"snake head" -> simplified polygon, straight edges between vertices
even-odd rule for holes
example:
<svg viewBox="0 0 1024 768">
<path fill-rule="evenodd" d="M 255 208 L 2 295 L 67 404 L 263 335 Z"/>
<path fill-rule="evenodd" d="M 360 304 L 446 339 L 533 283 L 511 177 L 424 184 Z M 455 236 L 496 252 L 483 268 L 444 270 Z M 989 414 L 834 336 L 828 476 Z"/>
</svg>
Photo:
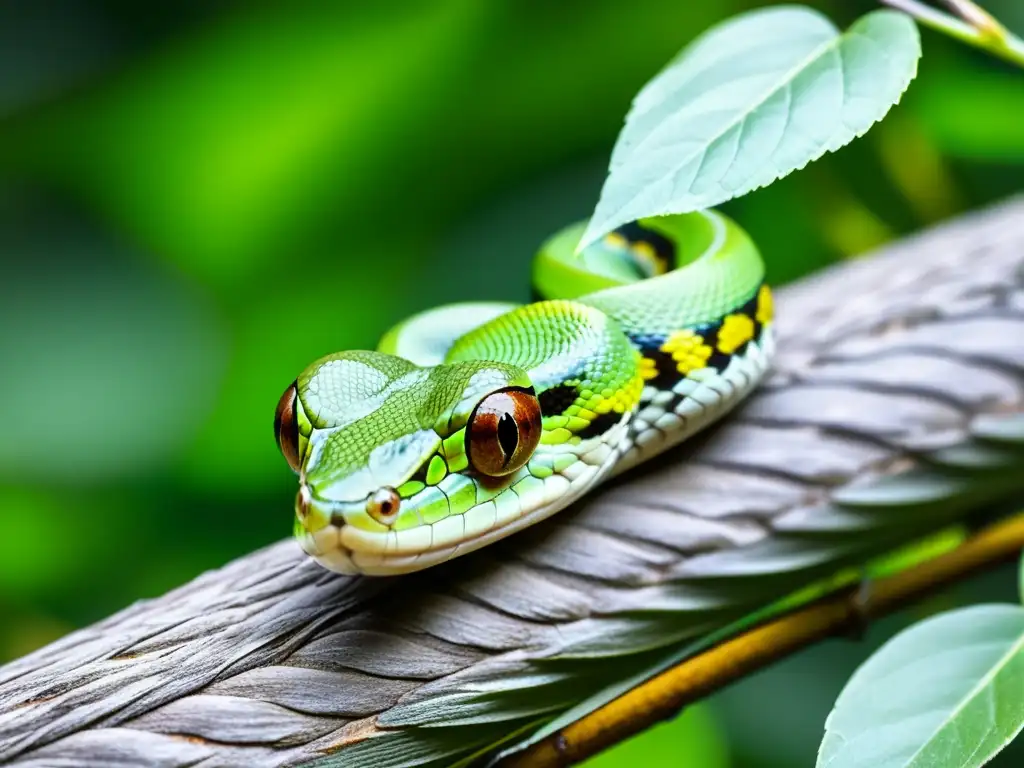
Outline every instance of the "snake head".
<svg viewBox="0 0 1024 768">
<path fill-rule="evenodd" d="M 458 518 L 478 501 L 479 487 L 500 488 L 524 465 L 538 445 L 542 432 L 540 408 L 527 373 L 513 365 L 476 361 L 421 367 L 399 357 L 376 352 L 357 351 L 333 354 L 311 364 L 283 394 L 276 413 L 275 431 L 280 450 L 301 480 L 296 500 L 296 533 L 303 548 L 330 569 L 345 573 L 365 572 L 378 560 L 432 548 L 436 525 L 449 518 Z"/>
</svg>

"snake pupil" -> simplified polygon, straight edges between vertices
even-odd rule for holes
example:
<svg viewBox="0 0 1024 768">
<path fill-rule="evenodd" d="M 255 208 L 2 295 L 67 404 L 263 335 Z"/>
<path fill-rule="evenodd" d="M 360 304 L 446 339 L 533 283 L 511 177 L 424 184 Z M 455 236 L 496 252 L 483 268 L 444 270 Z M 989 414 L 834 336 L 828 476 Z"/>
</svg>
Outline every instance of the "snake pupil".
<svg viewBox="0 0 1024 768">
<path fill-rule="evenodd" d="M 511 387 L 491 393 L 474 408 L 467 425 L 465 440 L 468 461 L 475 471 L 491 477 L 502 477 L 516 472 L 528 461 L 539 443 L 543 431 L 541 410 L 537 398 L 532 389 Z"/>
<path fill-rule="evenodd" d="M 499 444 L 505 456 L 504 465 L 508 464 L 514 454 L 519 442 L 519 430 L 514 418 L 510 413 L 507 412 L 502 414 L 498 422 L 497 429 L 497 436 Z"/>
</svg>

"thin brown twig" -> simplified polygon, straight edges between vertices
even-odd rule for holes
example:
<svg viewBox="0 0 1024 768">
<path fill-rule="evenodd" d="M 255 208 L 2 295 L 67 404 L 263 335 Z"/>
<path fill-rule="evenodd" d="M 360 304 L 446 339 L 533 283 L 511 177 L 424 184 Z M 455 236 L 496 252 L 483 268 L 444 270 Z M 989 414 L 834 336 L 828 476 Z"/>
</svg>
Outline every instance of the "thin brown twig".
<svg viewBox="0 0 1024 768">
<path fill-rule="evenodd" d="M 767 622 L 683 662 L 649 680 L 534 745 L 499 762 L 500 768 L 550 768 L 575 764 L 667 718 L 675 716 L 681 708 L 703 698 L 725 686 L 821 640 L 850 633 L 862 627 L 865 620 L 886 615 L 949 584 L 1016 557 L 1024 547 L 1024 513 L 994 524 L 966 540 L 956 549 L 873 583 L 868 601 L 855 591 L 838 594 Z"/>
<path fill-rule="evenodd" d="M 944 0 L 945 4 L 954 10 L 956 17 L 917 0 L 879 0 L 883 4 L 903 12 L 921 24 L 1020 66 L 1024 68 L 1024 42 L 979 6 L 969 0 Z"/>
<path fill-rule="evenodd" d="M 983 33 L 986 33 L 995 38 L 1005 37 L 1007 33 L 1006 28 L 990 14 L 975 3 L 968 0 L 943 0 L 944 4 L 971 26 Z"/>
</svg>

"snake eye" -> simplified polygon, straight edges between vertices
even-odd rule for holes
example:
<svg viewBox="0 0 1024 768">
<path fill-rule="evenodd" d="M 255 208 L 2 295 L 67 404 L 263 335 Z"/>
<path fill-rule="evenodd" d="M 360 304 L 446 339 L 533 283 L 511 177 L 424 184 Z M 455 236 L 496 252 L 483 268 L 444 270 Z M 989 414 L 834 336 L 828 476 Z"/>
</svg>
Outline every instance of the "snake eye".
<svg viewBox="0 0 1024 768">
<path fill-rule="evenodd" d="M 295 414 L 297 399 L 297 391 L 296 384 L 294 383 L 285 390 L 279 401 L 276 409 L 274 426 L 276 439 L 280 450 L 290 466 L 297 474 L 300 470 L 299 439 L 298 425 Z"/>
<path fill-rule="evenodd" d="M 469 421 L 466 438 L 466 448 L 469 461 L 476 471 L 489 476 L 503 476 L 513 473 L 527 462 L 539 443 L 542 431 L 540 405 L 533 392 L 522 389 L 507 389 L 490 394 L 478 404 Z"/>
<path fill-rule="evenodd" d="M 370 517 L 383 525 L 390 525 L 397 520 L 401 498 L 395 489 L 390 487 L 382 487 L 368 497 L 366 508 Z"/>
</svg>

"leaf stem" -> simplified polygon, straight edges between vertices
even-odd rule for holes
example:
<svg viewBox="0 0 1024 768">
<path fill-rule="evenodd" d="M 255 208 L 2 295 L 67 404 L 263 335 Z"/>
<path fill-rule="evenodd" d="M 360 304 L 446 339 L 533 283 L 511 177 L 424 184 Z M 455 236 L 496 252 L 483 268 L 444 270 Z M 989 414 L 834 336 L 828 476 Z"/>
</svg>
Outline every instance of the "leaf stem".
<svg viewBox="0 0 1024 768">
<path fill-rule="evenodd" d="M 944 0 L 945 4 L 955 13 L 966 22 L 981 33 L 997 39 L 1006 37 L 1008 33 L 1005 27 L 990 14 L 971 0 Z"/>
<path fill-rule="evenodd" d="M 674 717 L 683 706 L 704 698 L 725 686 L 821 640 L 862 631 L 866 620 L 891 613 L 965 577 L 1018 557 L 1024 545 L 1024 512 L 990 525 L 953 550 L 871 583 L 867 596 L 855 589 L 836 594 L 750 629 L 655 676 L 612 701 L 518 753 L 513 753 L 498 763 L 499 768 L 549 768 L 572 765 L 667 718 Z"/>
<path fill-rule="evenodd" d="M 1024 68 L 1024 41 L 1012 33 L 986 11 L 970 0 L 943 0 L 960 18 L 945 13 L 916 0 L 879 0 L 884 4 L 907 14 L 923 25 L 973 46 L 980 48 Z"/>
</svg>

